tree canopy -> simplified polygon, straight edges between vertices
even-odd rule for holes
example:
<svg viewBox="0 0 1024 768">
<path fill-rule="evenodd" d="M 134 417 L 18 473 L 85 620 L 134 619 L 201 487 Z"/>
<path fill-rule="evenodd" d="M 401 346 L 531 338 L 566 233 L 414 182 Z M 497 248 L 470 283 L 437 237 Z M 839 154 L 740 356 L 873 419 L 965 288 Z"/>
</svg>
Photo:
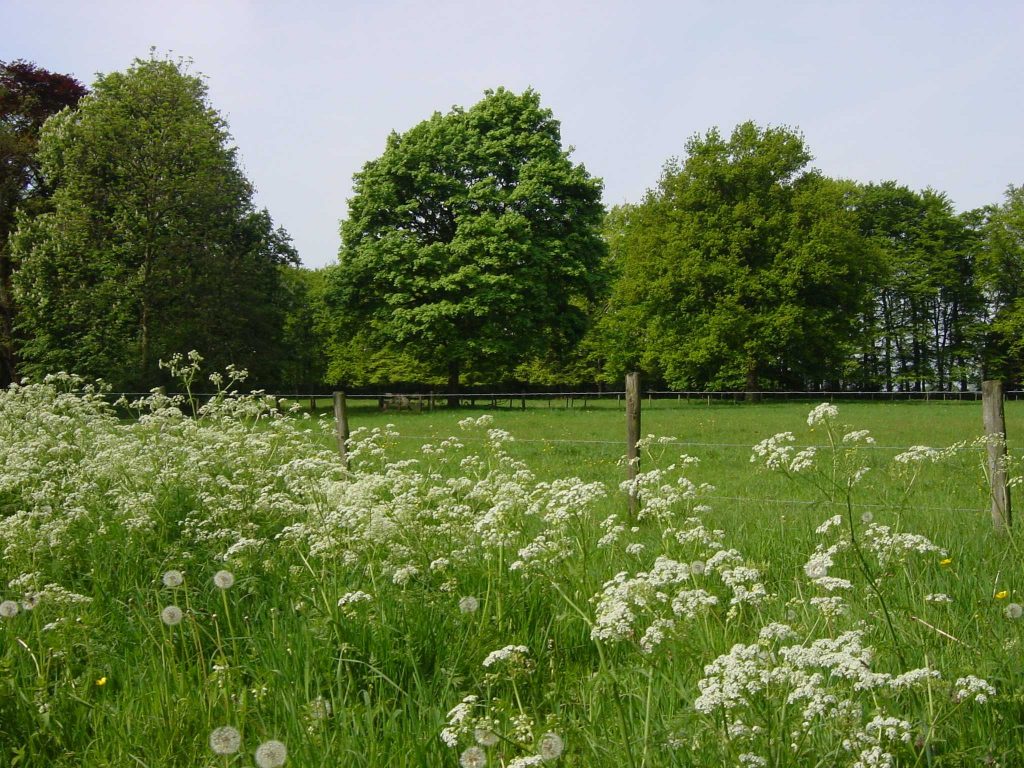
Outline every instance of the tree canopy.
<svg viewBox="0 0 1024 768">
<path fill-rule="evenodd" d="M 843 368 L 857 334 L 857 316 L 868 300 L 876 266 L 849 209 L 853 186 L 827 179 L 807 167 L 811 158 L 801 135 L 787 128 L 763 128 L 744 122 L 726 139 L 716 129 L 688 141 L 685 161 L 668 163 L 658 186 L 643 203 L 623 213 L 614 242 L 620 274 L 613 297 L 614 311 L 606 320 L 620 367 L 639 365 L 664 377 L 672 386 L 757 389 L 762 386 L 800 385 Z"/>
<path fill-rule="evenodd" d="M 31 63 L 19 60 L 10 62 L 0 61 L 0 388 L 16 379 L 17 366 L 14 333 L 16 309 L 13 298 L 12 278 L 15 266 L 10 254 L 9 239 L 16 226 L 15 212 L 20 209 L 24 215 L 35 215 L 42 211 L 49 192 L 41 176 L 36 153 L 39 133 L 46 119 L 67 107 L 72 107 L 87 93 L 87 89 L 73 77 L 48 71 Z"/>
<path fill-rule="evenodd" d="M 240 171 L 224 120 L 208 103 L 206 85 L 181 63 L 154 59 L 137 61 L 128 71 L 101 76 L 76 110 L 62 112 L 46 122 L 39 142 L 39 158 L 45 182 L 53 188 L 52 210 L 32 219 L 23 217 L 14 241 L 14 253 L 21 263 L 14 282 L 26 341 L 23 350 L 26 371 L 36 373 L 63 369 L 106 378 L 119 388 L 148 387 L 161 378 L 156 363 L 176 352 L 199 348 L 214 369 L 231 363 L 252 368 L 257 376 L 275 362 L 283 311 L 278 303 L 279 265 L 297 260 L 286 233 L 273 227 L 268 213 L 253 208 L 253 189 Z"/>
<path fill-rule="evenodd" d="M 580 301 L 593 296 L 600 282 L 599 266 L 606 247 L 599 234 L 602 216 L 601 185 L 562 148 L 559 124 L 532 89 L 519 95 L 500 88 L 471 108 L 435 114 L 403 134 L 392 133 L 381 157 L 366 164 L 357 175 L 347 220 L 343 224 L 340 263 L 332 273 L 332 299 L 348 321 L 351 342 L 338 352 L 349 359 L 335 359 L 332 371 L 350 381 L 433 377 L 446 378 L 452 392 L 466 373 L 500 378 L 528 357 L 577 342 L 585 329 L 586 316 Z"/>
</svg>

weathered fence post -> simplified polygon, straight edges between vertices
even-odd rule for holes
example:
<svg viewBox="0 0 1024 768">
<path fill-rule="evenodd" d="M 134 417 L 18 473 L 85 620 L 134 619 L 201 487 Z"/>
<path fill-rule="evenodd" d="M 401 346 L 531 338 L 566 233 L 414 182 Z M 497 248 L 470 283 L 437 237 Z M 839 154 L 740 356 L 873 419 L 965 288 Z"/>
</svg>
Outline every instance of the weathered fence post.
<svg viewBox="0 0 1024 768">
<path fill-rule="evenodd" d="M 639 372 L 627 373 L 625 385 L 626 393 L 627 464 L 628 478 L 631 482 L 636 479 L 639 469 L 639 458 L 637 444 L 640 438 L 641 430 L 641 398 Z M 635 521 L 638 512 L 639 500 L 636 492 L 633 488 L 629 494 L 628 513 L 630 521 Z"/>
<path fill-rule="evenodd" d="M 983 381 L 982 388 L 984 425 L 987 441 L 987 453 L 991 492 L 991 513 L 994 529 L 998 532 L 1006 532 L 1011 524 L 1011 508 L 1010 491 L 1007 484 L 1006 465 L 1007 446 L 1002 382 L 995 380 Z"/>
<path fill-rule="evenodd" d="M 349 428 L 347 414 L 346 397 L 344 392 L 333 392 L 334 407 L 334 411 L 336 426 L 336 435 L 339 453 L 346 467 L 348 466 L 347 445 L 347 441 L 349 437 Z"/>
</svg>

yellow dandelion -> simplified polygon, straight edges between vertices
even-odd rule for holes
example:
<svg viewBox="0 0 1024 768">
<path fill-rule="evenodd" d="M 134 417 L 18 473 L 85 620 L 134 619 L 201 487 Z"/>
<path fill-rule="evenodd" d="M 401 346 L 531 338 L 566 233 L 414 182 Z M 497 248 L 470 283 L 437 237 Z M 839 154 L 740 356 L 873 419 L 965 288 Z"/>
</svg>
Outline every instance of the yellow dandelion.
<svg viewBox="0 0 1024 768">
<path fill-rule="evenodd" d="M 96 680 L 95 683 L 98 686 L 104 686 L 107 682 L 107 678 L 104 676 Z"/>
<path fill-rule="evenodd" d="M 948 566 L 952 563 L 952 559 L 950 558 L 945 558 L 940 561 L 940 566 Z"/>
<path fill-rule="evenodd" d="M 1000 600 L 1007 598 L 1009 596 L 1009 592 L 1007 590 L 1003 590 L 998 592 L 994 595 L 995 599 Z"/>
</svg>

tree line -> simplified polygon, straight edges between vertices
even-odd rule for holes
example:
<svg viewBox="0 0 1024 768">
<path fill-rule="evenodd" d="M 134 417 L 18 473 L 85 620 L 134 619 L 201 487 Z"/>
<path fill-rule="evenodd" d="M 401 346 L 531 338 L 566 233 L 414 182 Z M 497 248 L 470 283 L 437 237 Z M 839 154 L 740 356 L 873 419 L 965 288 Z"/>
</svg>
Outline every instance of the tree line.
<svg viewBox="0 0 1024 768">
<path fill-rule="evenodd" d="M 715 128 L 691 138 L 641 202 L 604 209 L 601 183 L 562 146 L 560 125 L 535 91 L 489 90 L 478 104 L 435 114 L 403 133 L 391 133 L 382 154 L 358 171 L 343 223 L 338 263 L 319 270 L 303 269 L 288 234 L 253 204 L 253 188 L 240 169 L 227 124 L 210 103 L 204 80 L 184 62 L 152 57 L 98 78 L 91 87 L 21 60 L 0 65 L 0 385 L 62 369 L 103 378 L 117 390 L 138 391 L 167 382 L 158 361 L 193 348 L 201 351 L 211 368 L 246 367 L 257 386 L 305 392 L 333 387 L 426 387 L 454 392 L 471 385 L 530 387 L 615 385 L 630 370 L 643 370 L 647 381 L 675 388 L 756 391 L 776 389 L 930 390 L 974 387 L 982 377 L 1019 381 L 1024 362 L 1024 189 L 1010 185 L 1002 202 L 959 214 L 945 194 L 890 182 L 867 184 L 831 178 L 812 166 L 811 150 L 797 129 L 743 123 L 727 135 Z"/>
</svg>

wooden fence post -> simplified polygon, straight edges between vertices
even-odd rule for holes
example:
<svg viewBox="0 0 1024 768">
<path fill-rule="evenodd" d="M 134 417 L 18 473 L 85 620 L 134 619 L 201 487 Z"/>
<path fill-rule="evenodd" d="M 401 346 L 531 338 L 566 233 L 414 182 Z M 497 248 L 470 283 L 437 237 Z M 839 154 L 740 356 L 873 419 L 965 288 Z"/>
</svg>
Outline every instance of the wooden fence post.
<svg viewBox="0 0 1024 768">
<path fill-rule="evenodd" d="M 641 430 L 641 398 L 639 372 L 627 373 L 625 385 L 626 391 L 627 468 L 629 481 L 636 480 L 639 469 L 639 458 L 637 444 L 640 438 Z M 638 513 L 639 500 L 635 491 L 630 491 L 629 495 L 628 514 L 630 521 L 635 521 Z"/>
<path fill-rule="evenodd" d="M 347 414 L 346 397 L 344 392 L 333 392 L 334 408 L 334 412 L 336 424 L 336 435 L 339 453 L 346 467 L 348 466 L 347 445 L 347 441 L 349 437 L 349 428 Z"/>
<path fill-rule="evenodd" d="M 1003 402 L 1003 386 L 1001 381 L 989 380 L 983 382 L 982 386 L 984 426 L 987 440 L 987 453 L 991 492 L 991 513 L 994 529 L 1000 533 L 1006 532 L 1011 524 L 1011 502 L 1006 473 L 1006 458 L 1007 452 L 1005 418 Z"/>
</svg>

